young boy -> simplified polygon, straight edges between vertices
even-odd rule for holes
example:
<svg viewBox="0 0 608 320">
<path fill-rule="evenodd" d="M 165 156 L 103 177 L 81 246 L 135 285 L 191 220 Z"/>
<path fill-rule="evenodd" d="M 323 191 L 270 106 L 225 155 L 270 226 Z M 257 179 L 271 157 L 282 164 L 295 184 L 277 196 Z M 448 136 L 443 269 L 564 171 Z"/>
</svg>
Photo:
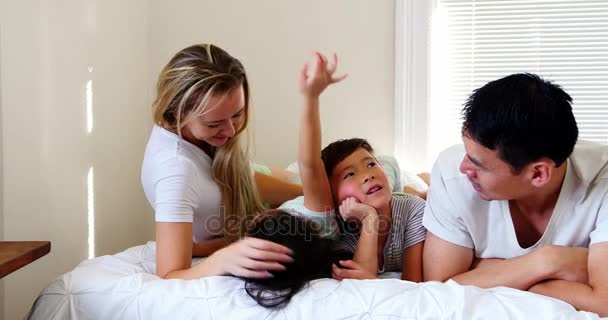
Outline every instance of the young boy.
<svg viewBox="0 0 608 320">
<path fill-rule="evenodd" d="M 372 147 L 363 139 L 340 140 L 329 145 L 321 152 L 321 133 L 319 109 L 319 95 L 330 85 L 344 79 L 346 75 L 334 77 L 338 59 L 334 53 L 331 65 L 323 55 L 315 53 L 311 75 L 308 74 L 308 64 L 303 65 L 300 80 L 300 92 L 303 100 L 298 152 L 298 162 L 303 190 L 303 208 L 298 208 L 298 203 L 301 199 L 286 203 L 280 208 L 290 212 L 303 215 L 319 222 L 325 229 L 324 236 L 337 237 L 338 227 L 335 217 L 335 210 L 338 203 L 341 217 L 346 222 L 339 236 L 339 244 L 355 253 L 353 259 L 340 262 L 341 268 L 333 265 L 333 275 L 335 279 L 352 278 L 364 279 L 376 278 L 378 273 L 385 271 L 402 271 L 402 279 L 413 281 L 422 281 L 422 248 L 426 231 L 421 223 L 425 202 L 420 198 L 408 195 L 401 197 L 392 196 L 388 180 L 374 156 Z M 356 224 L 352 227 L 351 221 Z"/>
</svg>

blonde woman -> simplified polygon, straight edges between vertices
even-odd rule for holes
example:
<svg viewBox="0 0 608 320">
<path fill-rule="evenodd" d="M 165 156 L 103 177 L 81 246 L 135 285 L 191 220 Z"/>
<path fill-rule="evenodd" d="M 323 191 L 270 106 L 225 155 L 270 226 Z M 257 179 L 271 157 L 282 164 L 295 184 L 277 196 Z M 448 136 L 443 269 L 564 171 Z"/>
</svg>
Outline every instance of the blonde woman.
<svg viewBox="0 0 608 320">
<path fill-rule="evenodd" d="M 155 210 L 156 226 L 156 274 L 164 278 L 194 279 L 206 276 L 227 274 L 252 278 L 272 277 L 269 271 L 284 270 L 283 264 L 292 261 L 290 249 L 272 242 L 254 238 L 239 238 L 243 233 L 243 222 L 247 217 L 264 210 L 260 202 L 279 203 L 301 194 L 300 187 L 273 179 L 265 175 L 253 175 L 244 137 L 249 115 L 249 86 L 244 68 L 239 61 L 217 46 L 203 44 L 188 47 L 177 53 L 159 75 L 153 114 L 155 124 L 146 148 L 142 169 L 142 183 L 147 199 Z M 191 267 L 192 256 L 209 256 L 207 260 Z"/>
</svg>

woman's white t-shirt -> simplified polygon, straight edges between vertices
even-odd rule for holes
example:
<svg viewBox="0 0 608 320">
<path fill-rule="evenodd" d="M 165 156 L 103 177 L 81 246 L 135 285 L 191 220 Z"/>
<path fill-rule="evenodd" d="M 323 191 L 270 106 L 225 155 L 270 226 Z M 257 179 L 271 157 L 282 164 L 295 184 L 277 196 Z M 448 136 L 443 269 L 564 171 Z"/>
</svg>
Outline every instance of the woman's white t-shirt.
<svg viewBox="0 0 608 320">
<path fill-rule="evenodd" d="M 511 258 L 525 254 L 544 245 L 559 245 L 573 247 L 588 247 L 593 243 L 608 242 L 608 146 L 586 143 L 578 143 L 567 162 L 567 172 L 553 213 L 544 233 L 537 243 L 527 248 L 522 248 L 517 240 L 507 200 L 486 201 L 481 199 L 468 180 L 459 170 L 459 165 L 465 154 L 464 147 L 460 145 L 449 148 L 440 155 L 434 166 L 422 224 L 432 233 L 442 239 L 458 245 L 474 249 L 476 258 Z"/>
<path fill-rule="evenodd" d="M 212 160 L 204 151 L 173 133 L 158 126 L 154 126 L 147 145 L 142 166 L 142 183 L 145 194 L 155 213 L 155 221 L 160 222 L 185 222 L 193 224 L 193 242 L 200 242 L 223 235 L 223 212 L 221 192 L 212 175 Z"/>
</svg>

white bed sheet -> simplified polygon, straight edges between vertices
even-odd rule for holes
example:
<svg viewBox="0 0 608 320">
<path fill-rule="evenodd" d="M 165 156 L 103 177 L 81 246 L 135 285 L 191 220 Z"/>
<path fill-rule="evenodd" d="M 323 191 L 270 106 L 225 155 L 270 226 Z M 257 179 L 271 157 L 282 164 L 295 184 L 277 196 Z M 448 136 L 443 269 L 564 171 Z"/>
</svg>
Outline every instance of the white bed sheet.
<svg viewBox="0 0 608 320">
<path fill-rule="evenodd" d="M 210 277 L 198 280 L 163 280 L 155 275 L 155 242 L 150 242 L 145 245 L 133 247 L 117 254 L 84 261 L 73 270 L 59 277 L 42 291 L 29 314 L 29 319 L 253 319 L 494 319 L 600 319 L 596 314 L 576 311 L 572 306 L 561 301 L 522 291 L 507 288 L 481 289 L 470 286 L 461 286 L 452 281 L 446 283 L 430 282 L 418 284 L 395 279 L 338 281 L 331 279 L 316 280 L 296 295 L 285 308 L 273 311 L 259 306 L 243 290 L 243 281 L 233 277 Z"/>
</svg>

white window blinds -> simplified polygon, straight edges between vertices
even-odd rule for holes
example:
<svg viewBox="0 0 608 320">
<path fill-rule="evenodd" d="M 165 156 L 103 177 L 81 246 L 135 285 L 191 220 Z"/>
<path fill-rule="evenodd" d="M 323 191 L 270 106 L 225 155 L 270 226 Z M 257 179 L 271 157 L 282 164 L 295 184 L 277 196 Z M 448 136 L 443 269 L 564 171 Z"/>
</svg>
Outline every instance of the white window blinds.
<svg viewBox="0 0 608 320">
<path fill-rule="evenodd" d="M 452 144 L 460 142 L 461 111 L 463 103 L 473 90 L 488 82 L 513 73 L 526 72 L 535 73 L 562 86 L 573 98 L 574 113 L 580 130 L 579 139 L 608 143 L 608 0 L 555 0 L 547 1 L 525 0 L 437 0 L 437 5 L 432 14 L 431 25 L 431 59 L 429 131 L 429 154 L 434 159 L 439 151 Z"/>
</svg>

